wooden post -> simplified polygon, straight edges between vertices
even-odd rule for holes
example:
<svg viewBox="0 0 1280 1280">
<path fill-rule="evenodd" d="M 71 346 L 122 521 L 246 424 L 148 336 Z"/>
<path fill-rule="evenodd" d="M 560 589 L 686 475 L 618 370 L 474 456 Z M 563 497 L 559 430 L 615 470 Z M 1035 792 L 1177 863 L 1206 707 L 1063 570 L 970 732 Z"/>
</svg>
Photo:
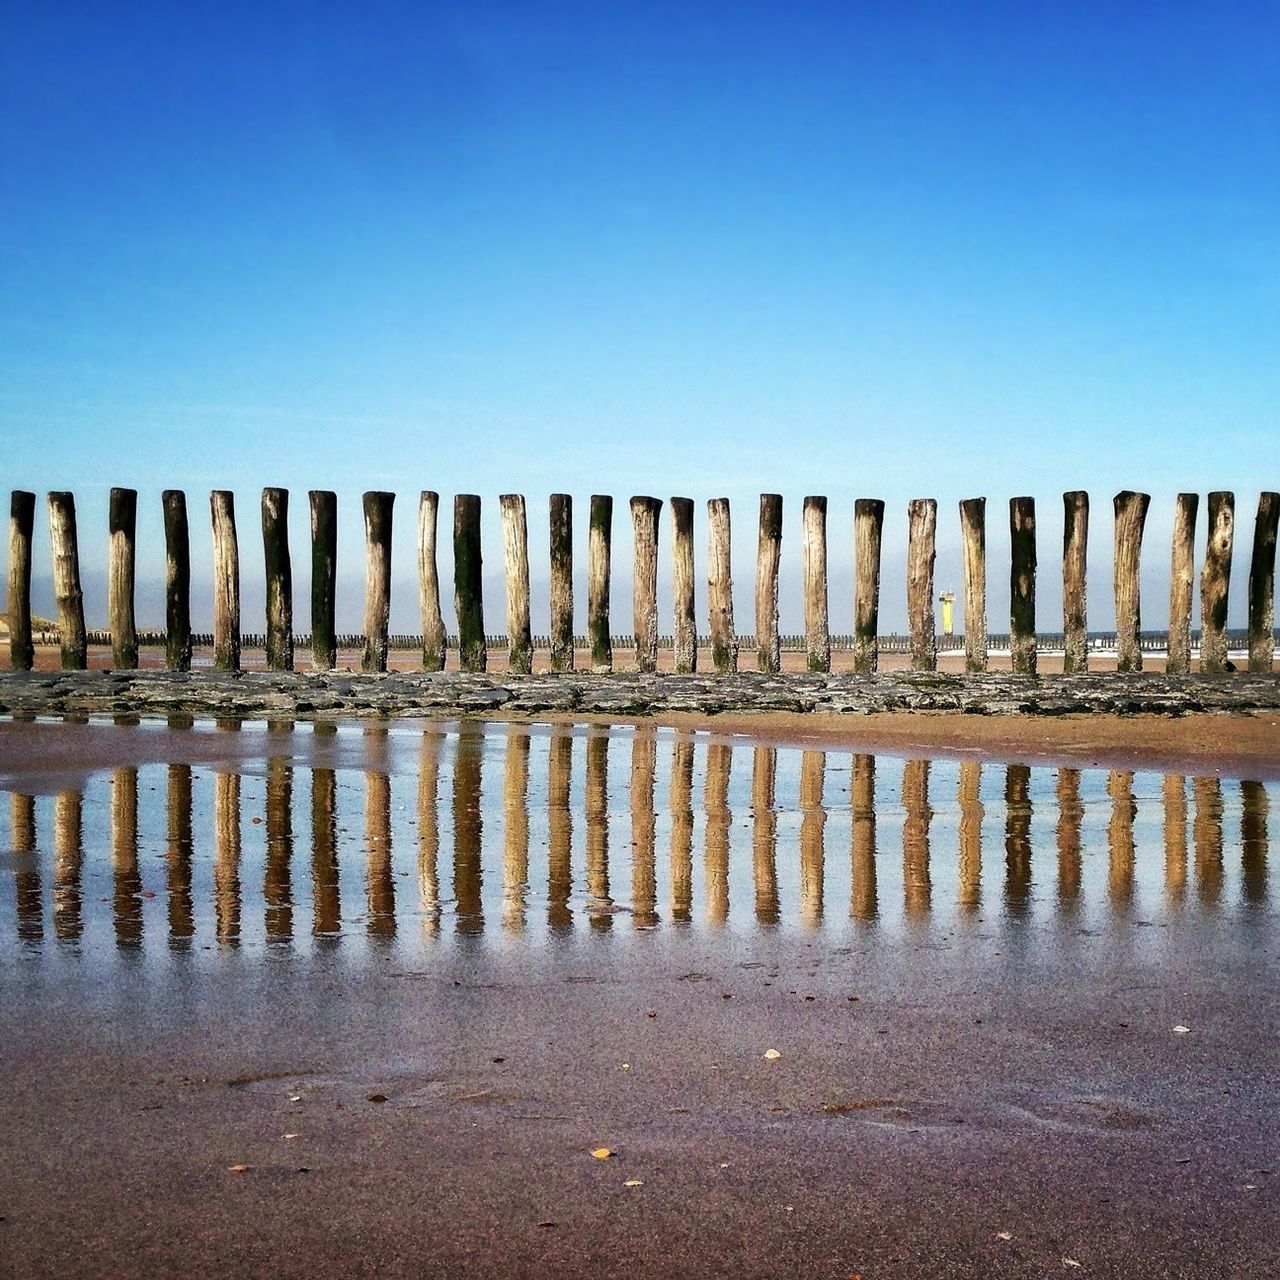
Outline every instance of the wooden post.
<svg viewBox="0 0 1280 1280">
<path fill-rule="evenodd" d="M 213 491 L 210 496 L 213 543 L 213 599 L 214 669 L 239 671 L 241 658 L 239 561 L 234 508 L 234 494 L 230 491 Z"/>
<path fill-rule="evenodd" d="M 135 553 L 137 490 L 123 488 L 111 488 L 109 502 L 108 617 L 114 669 L 136 669 L 138 665 L 138 646 L 135 615 Z"/>
<path fill-rule="evenodd" d="M 1201 636 L 1199 668 L 1201 672 L 1220 673 L 1226 670 L 1228 642 L 1227 637 L 1228 600 L 1234 532 L 1234 494 L 1226 491 L 1214 491 L 1207 496 L 1208 535 L 1206 555 L 1201 574 Z"/>
<path fill-rule="evenodd" d="M 551 645 L 550 662 L 551 670 L 557 672 L 572 671 L 575 665 L 572 560 L 572 497 L 567 494 L 551 494 L 550 501 L 550 606 Z"/>
<path fill-rule="evenodd" d="M 1248 624 L 1249 646 L 1248 669 L 1252 672 L 1271 672 L 1274 659 L 1274 579 L 1278 524 L 1280 520 L 1280 493 L 1265 491 L 1260 494 L 1257 512 L 1248 589 Z"/>
<path fill-rule="evenodd" d="M 1063 615 L 1065 639 L 1064 673 L 1086 672 L 1088 665 L 1087 614 L 1087 581 L 1086 577 L 1089 507 L 1089 497 L 1086 491 L 1070 491 L 1063 494 L 1064 510 L 1063 571 Z"/>
<path fill-rule="evenodd" d="M 458 623 L 460 666 L 464 672 L 481 672 L 487 669 L 487 652 L 483 614 L 481 536 L 480 529 L 481 499 L 478 495 L 461 494 L 454 497 L 454 567 L 455 607 Z"/>
<path fill-rule="evenodd" d="M 530 674 L 532 669 L 532 644 L 529 593 L 529 572 L 526 505 L 524 497 L 518 494 L 500 495 L 500 507 L 503 525 L 507 628 L 509 637 L 508 652 L 508 671 L 519 674 Z"/>
<path fill-rule="evenodd" d="M 827 560 L 826 548 L 827 498 L 820 496 L 807 496 L 803 503 L 803 577 L 807 659 L 807 670 L 815 672 L 829 672 L 831 668 L 831 649 L 829 625 Z"/>
<path fill-rule="evenodd" d="M 736 673 L 738 666 L 738 643 L 734 629 L 732 587 L 730 502 L 726 497 L 708 500 L 709 541 L 708 554 L 709 573 L 708 584 L 709 626 L 714 670 L 720 674 Z"/>
<path fill-rule="evenodd" d="M 760 494 L 758 549 L 755 594 L 755 618 L 758 670 L 767 673 L 777 673 L 780 669 L 779 615 L 778 603 L 783 501 L 779 494 Z"/>
<path fill-rule="evenodd" d="M 630 499 L 634 536 L 633 612 L 637 667 L 642 672 L 655 672 L 657 667 L 657 603 L 658 523 L 662 502 L 654 497 L 637 496 Z"/>
<path fill-rule="evenodd" d="M 966 672 L 986 672 L 988 664 L 988 637 L 986 601 L 985 528 L 985 498 L 962 500 L 959 505 L 963 552 L 964 621 Z"/>
<path fill-rule="evenodd" d="M 32 543 L 34 527 L 35 493 L 15 489 L 11 494 L 8 588 L 7 604 L 9 629 L 10 667 L 17 670 L 30 670 L 34 662 L 34 649 L 32 632 L 30 588 L 32 568 Z"/>
<path fill-rule="evenodd" d="M 1199 495 L 1194 493 L 1181 493 L 1177 496 L 1172 541 L 1171 576 L 1166 673 L 1185 674 L 1190 671 L 1190 637 L 1194 576 L 1194 541 Z"/>
<path fill-rule="evenodd" d="M 190 547 L 188 518 L 185 494 L 182 490 L 165 490 L 162 494 L 162 502 L 166 549 L 166 665 L 171 670 L 190 670 L 192 655 L 192 638 L 190 608 Z"/>
<path fill-rule="evenodd" d="M 591 651 L 592 671 L 597 674 L 611 672 L 613 667 L 610 628 L 610 577 L 612 514 L 612 497 L 605 495 L 592 495 L 590 502 L 588 559 L 588 628 Z"/>
<path fill-rule="evenodd" d="M 697 639 L 695 605 L 695 562 L 693 540 L 693 501 L 685 497 L 673 497 L 670 501 L 673 531 L 674 671 L 678 674 L 693 674 L 697 667 Z"/>
<path fill-rule="evenodd" d="M 266 661 L 268 670 L 289 671 L 294 670 L 294 646 L 291 562 L 288 538 L 288 489 L 268 487 L 262 490 L 261 509 L 265 567 Z"/>
<path fill-rule="evenodd" d="M 1010 500 L 1011 576 L 1010 580 L 1011 664 L 1014 673 L 1035 675 L 1037 670 L 1037 652 L 1035 602 L 1037 555 L 1034 497 L 1017 497 Z"/>
<path fill-rule="evenodd" d="M 87 668 L 87 643 L 78 557 L 78 547 L 74 495 L 69 492 L 51 492 L 48 496 L 53 564 L 53 576 L 61 637 L 61 667 L 68 670 L 83 670 Z"/>
<path fill-rule="evenodd" d="M 909 535 L 907 569 L 907 606 L 912 670 L 936 670 L 936 636 L 933 594 L 934 578 L 936 523 L 936 501 L 932 499 L 914 499 L 909 504 Z"/>
<path fill-rule="evenodd" d="M 856 571 L 853 668 L 856 673 L 874 673 L 878 666 L 878 618 L 881 554 L 884 505 L 883 500 L 863 498 L 855 501 L 855 551 Z"/>
<path fill-rule="evenodd" d="M 388 656 L 388 631 L 391 583 L 391 558 L 394 493 L 382 491 L 366 491 L 362 498 L 366 538 L 366 586 L 364 616 L 365 643 L 362 658 L 362 670 L 370 672 L 386 672 Z"/>
<path fill-rule="evenodd" d="M 309 496 L 312 548 L 311 605 L 312 666 L 318 671 L 336 668 L 337 656 L 335 610 L 336 606 L 337 498 L 335 492 L 311 490 Z"/>
<path fill-rule="evenodd" d="M 1143 662 L 1140 644 L 1140 559 L 1142 538 L 1150 499 L 1149 495 L 1125 490 L 1115 496 L 1114 590 L 1117 633 L 1117 670 L 1121 672 L 1142 671 Z"/>
<path fill-rule="evenodd" d="M 424 671 L 443 671 L 446 663 L 446 633 L 441 610 L 437 561 L 438 493 L 431 491 L 420 491 L 418 530 L 418 558 L 420 611 L 422 630 L 422 661 Z"/>
</svg>

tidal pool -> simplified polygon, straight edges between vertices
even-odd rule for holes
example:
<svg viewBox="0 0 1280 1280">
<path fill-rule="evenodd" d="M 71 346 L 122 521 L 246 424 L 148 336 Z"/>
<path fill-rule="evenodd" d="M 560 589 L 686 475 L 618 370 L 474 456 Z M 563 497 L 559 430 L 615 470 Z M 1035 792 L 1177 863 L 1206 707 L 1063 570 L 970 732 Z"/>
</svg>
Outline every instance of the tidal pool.
<svg viewBox="0 0 1280 1280">
<path fill-rule="evenodd" d="M 1099 769 L 1033 767 L 972 759 L 910 759 L 788 747 L 662 728 L 381 722 L 332 726 L 261 724 L 130 729 L 168 737 L 167 760 L 73 773 L 13 772 L 5 777 L 9 874 L 0 880 L 0 953 L 6 962 L 218 964 L 225 952 L 383 957 L 394 966 L 457 945 L 547 950 L 592 939 L 645 951 L 682 932 L 732 946 L 769 933 L 811 935 L 829 944 L 874 933 L 888 945 L 905 933 L 998 946 L 1008 939 L 1112 933 L 1136 948 L 1157 948 L 1167 928 L 1273 928 L 1277 890 L 1268 857 L 1270 811 L 1280 792 L 1278 783 Z M 199 764 L 172 759 L 186 740 Z"/>
</svg>

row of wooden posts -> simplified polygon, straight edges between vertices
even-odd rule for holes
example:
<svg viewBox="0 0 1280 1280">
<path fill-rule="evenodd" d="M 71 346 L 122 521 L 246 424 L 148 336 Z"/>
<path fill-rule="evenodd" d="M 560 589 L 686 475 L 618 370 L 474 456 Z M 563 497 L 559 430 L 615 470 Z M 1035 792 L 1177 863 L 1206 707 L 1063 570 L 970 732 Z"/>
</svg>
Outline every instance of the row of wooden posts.
<svg viewBox="0 0 1280 1280">
<path fill-rule="evenodd" d="M 266 654 L 268 668 L 288 671 L 294 667 L 293 603 L 287 489 L 265 488 L 260 502 L 266 578 Z M 1141 670 L 1139 564 L 1150 495 L 1125 490 L 1114 497 L 1114 585 L 1118 670 Z M 1201 576 L 1200 671 L 1223 671 L 1227 664 L 1227 606 L 1234 534 L 1234 495 L 1209 493 L 1206 550 Z M 115 487 L 109 503 L 108 614 L 114 666 L 126 670 L 139 665 L 134 600 L 137 491 Z M 466 494 L 454 498 L 453 556 L 459 656 L 462 670 L 483 671 L 487 661 L 481 582 L 480 497 Z M 74 496 L 66 491 L 47 495 L 63 668 L 85 669 L 88 647 L 81 590 Z M 212 496 L 214 668 L 239 670 L 241 648 L 239 562 L 233 493 L 215 490 Z M 906 591 L 912 668 L 934 670 L 938 653 L 933 597 L 937 501 L 910 501 Z M 363 668 L 380 672 L 387 668 L 393 492 L 365 492 L 366 580 Z M 336 667 L 337 496 L 332 491 L 311 491 L 311 645 L 315 668 Z M 1037 664 L 1035 609 L 1037 550 L 1034 498 L 1010 499 L 1011 563 L 1010 645 L 1014 672 L 1035 673 Z M 170 669 L 190 669 L 192 652 L 189 525 L 185 493 L 167 489 L 162 496 L 166 545 L 166 658 Z M 883 501 L 858 498 L 854 511 L 855 574 L 854 671 L 877 669 Z M 1271 671 L 1274 657 L 1274 577 L 1280 493 L 1263 492 L 1256 517 L 1248 591 L 1249 670 Z M 629 500 L 634 532 L 633 616 L 636 666 L 642 671 L 656 671 L 658 640 L 657 582 L 660 499 L 640 495 Z M 729 499 L 708 501 L 708 624 L 713 667 L 719 674 L 738 670 L 739 649 L 734 625 Z M 509 670 L 527 674 L 532 662 L 526 505 L 523 495 L 502 495 Z M 805 497 L 803 504 L 803 569 L 807 666 L 812 671 L 830 671 L 826 497 Z M 1066 672 L 1087 668 L 1086 575 L 1089 509 L 1087 492 L 1064 493 L 1065 518 L 1062 569 Z M 783 501 L 776 493 L 760 495 L 755 611 L 757 667 L 766 673 L 780 670 L 778 593 Z M 554 672 L 574 669 L 572 497 L 554 493 L 550 499 L 550 665 Z M 30 601 L 35 494 L 12 492 L 8 597 L 11 667 L 31 669 L 34 654 Z M 589 639 L 593 672 L 613 670 L 609 585 L 614 499 L 597 494 L 590 499 L 587 578 Z M 1198 494 L 1177 496 L 1173 536 L 1167 670 L 1189 671 Z M 986 498 L 961 501 L 966 670 L 987 669 Z M 696 671 L 698 645 L 694 589 L 693 500 L 671 498 L 675 672 Z M 438 493 L 420 494 L 417 544 L 424 670 L 444 669 L 446 641 L 437 568 Z"/>
</svg>

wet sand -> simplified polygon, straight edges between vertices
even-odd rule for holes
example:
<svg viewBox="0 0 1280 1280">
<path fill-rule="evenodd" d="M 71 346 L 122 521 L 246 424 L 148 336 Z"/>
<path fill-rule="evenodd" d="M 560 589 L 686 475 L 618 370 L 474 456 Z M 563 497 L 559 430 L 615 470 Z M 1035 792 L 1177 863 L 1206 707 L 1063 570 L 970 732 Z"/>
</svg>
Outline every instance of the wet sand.
<svg viewBox="0 0 1280 1280">
<path fill-rule="evenodd" d="M 67 941 L 0 947 L 0 1145 L 0 1267 L 19 1276 L 862 1276 L 1266 1276 L 1280 1269 L 1275 1229 L 1280 1143 L 1273 1106 L 1280 1067 L 1276 872 L 1267 870 L 1265 810 L 1248 899 L 1222 902 L 1195 892 L 1150 916 L 1117 900 L 1099 914 L 1065 903 L 1047 915 L 990 894 L 969 913 L 843 921 L 843 929 L 685 927 L 588 929 L 541 947 L 505 931 L 432 938 L 417 919 L 415 945 L 360 930 L 363 949 L 317 937 L 306 951 L 259 941 L 104 954 Z M 21 789 L 65 786 L 77 772 L 186 757 L 225 768 L 270 749 L 302 763 L 312 751 L 353 770 L 396 757 L 374 726 L 336 743 L 299 735 L 12 723 L 0 726 L 0 769 Z M 1002 873 L 1056 839 L 1030 812 L 1010 815 L 985 857 Z M 498 825 L 480 829 L 458 784 L 440 856 L 457 867 L 464 836 L 491 859 Z M 913 813 L 885 815 L 880 857 L 906 857 Z M 1105 730 L 1124 751 L 1181 721 Z M 815 718 L 769 718 L 780 740 L 808 742 Z M 1200 766 L 1254 776 L 1255 760 L 1206 752 Z M 170 816 L 146 854 L 193 836 Z M 931 857 L 955 862 L 957 835 L 935 830 Z M 915 731 L 888 716 L 870 730 L 885 739 Z M 1202 827 L 1194 842 L 1222 855 L 1223 832 Z M 710 830 L 695 826 L 694 862 L 710 859 Z M 572 816 L 589 842 L 601 811 Z M 778 841 L 778 859 L 797 857 L 795 835 Z M 713 738 L 744 730 L 717 717 Z M 1088 845 L 1076 853 L 1090 863 L 1109 855 Z M 827 860 L 851 856 L 827 839 Z"/>
</svg>

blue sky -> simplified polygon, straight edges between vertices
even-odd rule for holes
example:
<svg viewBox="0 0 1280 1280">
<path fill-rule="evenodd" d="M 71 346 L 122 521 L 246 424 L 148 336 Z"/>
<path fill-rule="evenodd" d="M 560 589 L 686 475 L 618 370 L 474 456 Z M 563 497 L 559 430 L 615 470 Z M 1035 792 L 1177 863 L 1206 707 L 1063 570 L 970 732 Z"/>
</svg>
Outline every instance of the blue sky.
<svg viewBox="0 0 1280 1280">
<path fill-rule="evenodd" d="M 29 4 L 7 0 L 0 8 L 0 454 L 8 486 L 77 491 L 90 618 L 103 612 L 106 490 L 119 483 L 139 488 L 142 579 L 159 584 L 161 487 L 186 487 L 192 504 L 198 614 L 207 614 L 207 489 L 237 490 L 249 630 L 262 592 L 256 497 L 265 483 L 293 489 L 295 560 L 305 561 L 305 489 L 339 490 L 346 617 L 358 621 L 361 489 L 398 491 L 393 626 L 414 630 L 413 522 L 419 488 L 485 497 L 489 629 L 502 627 L 497 494 L 528 494 L 534 577 L 545 573 L 546 494 L 575 493 L 612 492 L 617 499 L 615 629 L 629 622 L 629 494 L 732 498 L 740 628 L 749 630 L 757 493 L 785 493 L 784 623 L 798 628 L 800 498 L 830 496 L 833 627 L 848 631 L 851 505 L 862 494 L 887 499 L 885 625 L 899 625 L 906 499 L 939 498 L 939 585 L 959 585 L 957 500 L 989 496 L 993 630 L 1003 629 L 1007 497 L 1033 493 L 1041 505 L 1041 627 L 1056 626 L 1062 490 L 1086 487 L 1094 497 L 1094 621 L 1109 622 L 1110 496 L 1124 486 L 1151 491 L 1144 621 L 1163 626 L 1173 494 L 1231 487 L 1239 498 L 1237 586 L 1242 586 L 1257 490 L 1279 486 L 1280 10 L 1272 4 L 484 4 Z M 160 596 L 140 586 L 144 616 Z"/>
</svg>

